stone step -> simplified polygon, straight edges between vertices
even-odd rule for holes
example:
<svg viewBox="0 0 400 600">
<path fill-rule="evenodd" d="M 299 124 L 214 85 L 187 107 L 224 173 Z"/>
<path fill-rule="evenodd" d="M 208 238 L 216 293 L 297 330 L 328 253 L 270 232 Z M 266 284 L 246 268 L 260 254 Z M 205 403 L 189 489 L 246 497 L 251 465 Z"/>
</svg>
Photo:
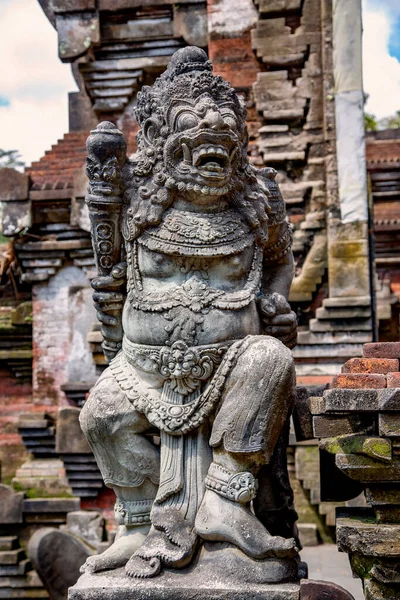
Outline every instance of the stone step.
<svg viewBox="0 0 400 600">
<path fill-rule="evenodd" d="M 372 331 L 372 320 L 369 318 L 362 320 L 360 319 L 355 322 L 350 322 L 346 320 L 336 320 L 336 319 L 332 322 L 328 320 L 324 321 L 315 318 L 310 320 L 309 324 L 309 328 L 311 332 L 327 332 L 350 331 Z"/>
<path fill-rule="evenodd" d="M 343 307 L 335 308 L 329 308 L 321 307 L 316 309 L 316 317 L 321 320 L 334 319 L 334 320 L 338 319 L 342 320 L 347 319 L 353 320 L 358 318 L 363 319 L 371 317 L 371 311 L 370 307 L 353 307 L 347 308 Z"/>
<path fill-rule="evenodd" d="M 339 344 L 335 345 L 329 344 L 322 344 L 318 346 L 310 344 L 302 344 L 296 346 L 293 351 L 294 358 L 311 359 L 315 362 L 315 358 L 330 358 L 328 359 L 340 358 L 342 362 L 351 358 L 363 356 L 363 344 Z"/>
<path fill-rule="evenodd" d="M 29 559 L 25 559 L 14 565 L 10 564 L 11 565 L 0 565 L 0 583 L 3 582 L 3 577 L 13 577 L 24 576 L 32 567 L 31 563 Z"/>
<path fill-rule="evenodd" d="M 311 331 L 300 331 L 298 334 L 298 345 L 311 345 L 330 344 L 334 345 L 339 344 L 364 344 L 372 341 L 372 333 L 359 331 L 347 332 L 346 331 L 334 333 L 329 332 L 321 333 L 315 333 Z"/>
<path fill-rule="evenodd" d="M 0 539 L 0 551 L 6 551 L 15 549 L 19 547 L 19 541 L 17 536 L 1 536 Z"/>
<path fill-rule="evenodd" d="M 370 306 L 371 302 L 370 296 L 350 296 L 346 297 L 325 298 L 323 301 L 323 307 L 328 308 L 345 308 L 357 306 Z"/>
<path fill-rule="evenodd" d="M 25 556 L 25 551 L 21 548 L 13 550 L 8 550 L 0 551 L 0 566 L 11 565 L 15 565 L 19 563 Z"/>
</svg>

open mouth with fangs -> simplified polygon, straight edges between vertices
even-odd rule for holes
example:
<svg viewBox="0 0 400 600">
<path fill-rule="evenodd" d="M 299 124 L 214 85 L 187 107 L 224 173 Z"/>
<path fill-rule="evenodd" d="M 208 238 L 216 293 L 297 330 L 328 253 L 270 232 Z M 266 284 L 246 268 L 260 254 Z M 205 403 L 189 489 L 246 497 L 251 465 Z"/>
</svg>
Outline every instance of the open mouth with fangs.
<svg viewBox="0 0 400 600">
<path fill-rule="evenodd" d="M 237 151 L 237 145 L 230 135 L 221 135 L 217 136 L 210 134 L 206 135 L 202 134 L 194 139 L 187 138 L 180 141 L 179 149 L 175 155 L 175 160 L 178 161 L 180 172 L 196 177 L 200 176 L 206 179 L 212 179 L 215 181 L 224 180 L 229 176 L 233 161 Z"/>
<path fill-rule="evenodd" d="M 224 147 L 208 144 L 201 145 L 194 149 L 193 153 L 191 153 L 187 145 L 183 143 L 182 146 L 185 164 L 190 164 L 205 174 L 223 175 L 225 171 L 230 165 L 230 160 L 228 152 Z"/>
</svg>

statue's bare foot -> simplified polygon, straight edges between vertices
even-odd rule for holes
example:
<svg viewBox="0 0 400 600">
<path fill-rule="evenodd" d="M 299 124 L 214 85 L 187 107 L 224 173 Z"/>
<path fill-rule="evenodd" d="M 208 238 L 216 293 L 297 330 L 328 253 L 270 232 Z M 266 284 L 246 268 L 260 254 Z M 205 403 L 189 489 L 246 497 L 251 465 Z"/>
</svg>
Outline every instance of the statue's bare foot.
<svg viewBox="0 0 400 600">
<path fill-rule="evenodd" d="M 118 568 L 124 566 L 132 555 L 143 543 L 150 529 L 150 525 L 141 525 L 132 527 L 120 526 L 116 536 L 115 542 L 106 550 L 102 554 L 89 557 L 80 569 L 81 573 L 92 573 L 100 571 Z"/>
<path fill-rule="evenodd" d="M 201 538 L 208 541 L 228 542 L 238 547 L 248 556 L 259 559 L 271 557 L 293 557 L 297 555 L 296 543 L 293 538 L 287 539 L 277 536 L 271 536 L 264 526 L 245 506 L 222 497 L 210 490 L 206 490 L 203 500 L 196 517 L 195 528 Z"/>
</svg>

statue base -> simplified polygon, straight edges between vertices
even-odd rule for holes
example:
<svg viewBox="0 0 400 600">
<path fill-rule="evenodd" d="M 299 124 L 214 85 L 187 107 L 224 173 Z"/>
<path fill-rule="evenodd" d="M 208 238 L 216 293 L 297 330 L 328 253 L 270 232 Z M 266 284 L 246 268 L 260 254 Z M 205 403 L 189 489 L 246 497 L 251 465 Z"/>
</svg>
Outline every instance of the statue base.
<svg viewBox="0 0 400 600">
<path fill-rule="evenodd" d="M 201 549 L 197 558 L 189 567 L 179 570 L 165 569 L 159 576 L 149 579 L 139 579 L 127 577 L 123 568 L 94 574 L 83 574 L 75 585 L 69 589 L 68 600 L 183 600 L 250 600 L 300 600 L 300 586 L 297 581 L 298 559 L 276 559 L 252 560 L 236 548 L 228 544 L 210 544 L 206 543 Z"/>
</svg>

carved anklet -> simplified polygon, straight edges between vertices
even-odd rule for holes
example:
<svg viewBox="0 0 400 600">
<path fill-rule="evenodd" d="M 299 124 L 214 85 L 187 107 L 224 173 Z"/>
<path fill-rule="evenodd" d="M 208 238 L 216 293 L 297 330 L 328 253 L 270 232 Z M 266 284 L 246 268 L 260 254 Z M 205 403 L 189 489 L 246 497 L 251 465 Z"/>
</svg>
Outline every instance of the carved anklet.
<svg viewBox="0 0 400 600">
<path fill-rule="evenodd" d="M 120 525 L 132 526 L 137 525 L 137 526 L 150 523 L 150 512 L 155 499 L 147 499 L 145 500 L 131 501 L 121 500 L 117 500 L 114 509 L 116 521 Z"/>
<path fill-rule="evenodd" d="M 213 462 L 210 466 L 205 481 L 206 488 L 211 490 L 228 499 L 242 504 L 246 504 L 255 498 L 258 487 L 258 482 L 251 472 L 245 472 L 233 473 L 218 464 Z"/>
</svg>

